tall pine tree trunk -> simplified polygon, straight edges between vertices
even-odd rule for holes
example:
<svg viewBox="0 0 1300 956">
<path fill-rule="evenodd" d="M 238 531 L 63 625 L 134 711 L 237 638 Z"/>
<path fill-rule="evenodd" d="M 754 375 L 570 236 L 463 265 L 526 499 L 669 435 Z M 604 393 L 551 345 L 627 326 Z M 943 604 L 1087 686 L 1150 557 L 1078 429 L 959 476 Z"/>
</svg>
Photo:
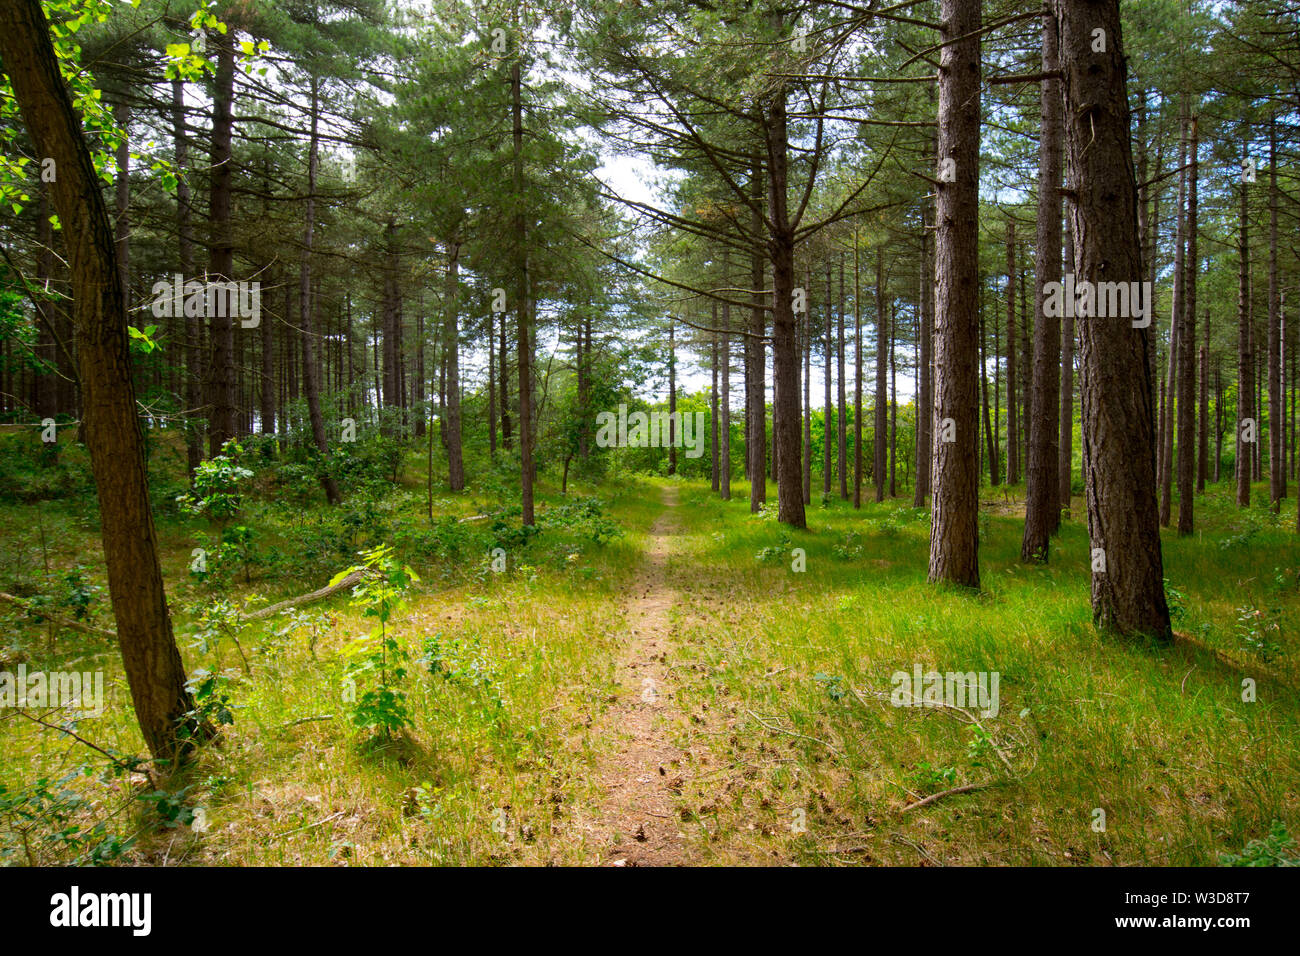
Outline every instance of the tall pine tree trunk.
<svg viewBox="0 0 1300 956">
<path fill-rule="evenodd" d="M 1178 436 L 1178 471 L 1179 507 L 1178 534 L 1187 536 L 1194 530 L 1195 437 L 1195 386 L 1197 254 L 1197 168 L 1198 148 L 1197 118 L 1190 118 L 1190 168 L 1188 173 L 1187 246 L 1185 257 L 1184 298 L 1180 347 L 1177 422 Z"/>
<path fill-rule="evenodd" d="M 313 441 L 323 461 L 320 480 L 328 501 L 332 505 L 340 503 L 341 495 L 338 486 L 330 470 L 330 456 L 321 407 L 315 324 L 315 296 L 311 283 L 311 261 L 314 245 L 315 211 L 315 196 L 319 158 L 319 81 L 314 75 L 311 79 L 310 126 L 306 211 L 299 286 L 300 330 L 303 353 L 303 380 Z"/>
<path fill-rule="evenodd" d="M 213 85 L 213 115 L 211 136 L 209 281 L 228 282 L 233 280 L 234 241 L 232 228 L 233 136 L 233 107 L 235 62 L 234 33 L 208 32 L 217 65 Z M 236 436 L 236 393 L 233 322 L 229 309 L 210 319 L 211 359 L 209 365 L 211 386 L 210 396 L 209 456 L 217 456 L 227 440 Z"/>
<path fill-rule="evenodd" d="M 1151 328 L 1134 328 L 1129 317 L 1090 317 L 1081 323 L 1082 431 L 1085 490 L 1092 561 L 1092 607 L 1098 628 L 1122 634 L 1144 634 L 1163 641 L 1173 638 L 1165 595 L 1155 484 L 1155 426 L 1150 377 Z M 1066 151 L 1069 181 L 1077 192 L 1071 204 L 1076 268 L 1080 281 L 1140 281 L 1144 272 L 1138 236 L 1136 187 L 1130 147 L 1130 122 L 1118 0 L 1052 0 L 1059 27 L 1064 94 Z M 1097 30 L 1103 31 L 1105 51 L 1095 49 Z"/>
<path fill-rule="evenodd" d="M 1270 503 L 1275 512 L 1280 511 L 1281 499 L 1286 495 L 1286 477 L 1284 453 L 1285 420 L 1281 378 L 1281 314 L 1278 278 L 1278 207 L 1276 118 L 1269 117 L 1269 204 L 1270 224 L 1269 247 L 1267 357 L 1266 369 L 1268 389 Z"/>
<path fill-rule="evenodd" d="M 875 401 L 873 433 L 874 454 L 873 473 L 876 503 L 882 502 L 884 498 L 887 442 L 887 362 L 889 327 L 887 312 L 886 282 L 883 264 L 883 249 L 878 246 L 876 252 L 876 344 L 875 367 Z"/>
<path fill-rule="evenodd" d="M 1060 282 L 1062 254 L 1061 219 L 1062 122 L 1061 83 L 1054 75 L 1059 69 L 1059 32 L 1055 16 L 1049 12 L 1044 15 L 1042 30 L 1042 69 L 1045 75 L 1040 87 L 1040 124 L 1035 262 L 1036 273 L 1033 359 L 1026 495 L 1026 517 L 1020 557 L 1026 562 L 1047 562 L 1051 535 L 1059 526 L 1061 504 L 1059 490 L 1059 415 L 1061 328 L 1059 318 L 1046 316 L 1044 307 L 1047 285 Z"/>
<path fill-rule="evenodd" d="M 1252 351 L 1249 274 L 1249 250 L 1246 185 L 1244 181 L 1240 184 L 1239 208 L 1238 345 L 1238 419 L 1236 427 L 1236 443 L 1237 503 L 1239 507 L 1249 507 L 1253 466 L 1253 443 L 1258 441 L 1258 426 L 1254 419 L 1254 358 Z M 1247 131 L 1243 131 L 1243 143 L 1248 141 Z"/>
<path fill-rule="evenodd" d="M 773 280 L 773 355 L 776 407 L 774 411 L 774 452 L 779 463 L 778 492 L 778 520 L 787 526 L 801 529 L 807 527 L 801 484 L 799 384 L 800 375 L 795 316 L 793 310 L 795 237 L 787 202 L 789 151 L 787 121 L 786 88 L 782 84 L 772 96 L 766 129 L 769 215 L 772 227 L 769 243 Z"/>
<path fill-rule="evenodd" d="M 1015 293 L 1015 223 L 1009 221 L 1006 242 L 1007 272 L 1007 334 L 1008 338 L 1007 361 L 1007 485 L 1015 485 L 1020 481 L 1018 404 L 1016 397 L 1016 355 L 1017 351 Z"/>
<path fill-rule="evenodd" d="M 449 491 L 462 491 L 465 486 L 465 473 L 462 446 L 462 411 L 459 369 L 459 328 L 458 323 L 460 240 L 453 237 L 446 241 L 446 263 L 442 341 L 442 352 L 446 378 L 445 384 L 446 396 L 445 417 Z"/>
<path fill-rule="evenodd" d="M 939 432 L 936 444 L 930 547 L 929 580 L 979 587 L 978 540 L 978 262 L 978 200 L 981 78 L 980 43 L 982 0 L 940 0 L 943 47 L 940 53 L 938 127 L 938 160 L 941 165 L 936 222 L 936 401 Z"/>
</svg>

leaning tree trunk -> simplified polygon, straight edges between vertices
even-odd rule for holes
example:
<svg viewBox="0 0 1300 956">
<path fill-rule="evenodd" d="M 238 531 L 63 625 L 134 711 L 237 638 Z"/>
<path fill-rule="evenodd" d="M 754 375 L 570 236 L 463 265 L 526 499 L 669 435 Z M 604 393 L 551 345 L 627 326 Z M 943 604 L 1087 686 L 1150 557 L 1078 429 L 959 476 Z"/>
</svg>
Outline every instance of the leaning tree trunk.
<svg viewBox="0 0 1300 956">
<path fill-rule="evenodd" d="M 1099 628 L 1123 634 L 1143 634 L 1166 641 L 1172 638 L 1164 584 L 1155 484 L 1155 425 L 1150 378 L 1151 327 L 1135 328 L 1128 317 L 1091 317 L 1080 323 L 1084 478 L 1091 548 L 1093 614 Z M 1118 0 L 1052 0 L 1059 28 L 1064 91 L 1066 156 L 1069 179 L 1076 193 L 1070 207 L 1079 281 L 1140 281 L 1144 274 L 1137 227 L 1136 189 L 1130 142 L 1130 122 Z M 1096 31 L 1102 30 L 1106 50 L 1094 52 Z"/>
<path fill-rule="evenodd" d="M 186 676 L 174 638 L 158 556 L 158 541 L 150 504 L 143 440 L 132 377 L 125 303 L 117 269 L 113 234 L 97 175 L 82 136 L 79 120 L 63 82 L 39 0 L 12 0 L 0 38 L 0 56 L 38 155 L 54 159 L 58 178 L 48 186 L 63 227 L 72 282 L 73 311 L 84 407 L 84 431 L 98 493 L 103 548 L 118 639 L 134 707 L 146 745 L 157 760 L 173 762 L 185 759 L 210 728 L 193 719 L 194 702 L 186 687 Z"/>
<path fill-rule="evenodd" d="M 1051 75 L 1041 81 L 1038 198 L 1035 259 L 1038 280 L 1035 289 L 1035 321 L 1031 393 L 1032 407 L 1028 422 L 1029 438 L 1026 489 L 1026 515 L 1021 554 L 1023 562 L 1047 562 L 1051 535 L 1060 525 L 1059 472 L 1059 416 L 1061 319 L 1044 315 L 1047 284 L 1060 282 L 1062 254 L 1061 221 L 1062 108 L 1059 79 Z M 1059 71 L 1059 33 L 1054 15 L 1045 14 L 1042 29 L 1042 67 L 1045 75 Z"/>
<path fill-rule="evenodd" d="M 929 580 L 979 587 L 978 542 L 978 286 L 978 176 L 981 79 L 980 44 L 982 0 L 941 0 L 942 33 L 945 44 L 940 55 L 938 159 L 941 165 L 936 222 L 936 339 L 935 343 L 937 426 L 930 547 Z"/>
</svg>

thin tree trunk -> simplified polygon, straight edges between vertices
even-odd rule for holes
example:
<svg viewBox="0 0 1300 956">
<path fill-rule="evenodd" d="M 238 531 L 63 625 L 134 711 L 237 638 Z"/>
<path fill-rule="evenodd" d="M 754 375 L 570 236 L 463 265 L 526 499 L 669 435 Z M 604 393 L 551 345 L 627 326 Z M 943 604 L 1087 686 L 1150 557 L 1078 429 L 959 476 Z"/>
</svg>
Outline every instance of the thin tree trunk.
<svg viewBox="0 0 1300 956">
<path fill-rule="evenodd" d="M 515 217 L 517 272 L 518 344 L 519 424 L 521 467 L 521 491 L 522 525 L 535 526 L 534 501 L 534 478 L 532 416 L 532 350 L 530 329 L 531 320 L 527 221 L 521 210 Z M 523 142 L 521 65 L 517 57 L 511 67 L 514 167 L 514 184 L 517 201 L 523 202 Z"/>
<path fill-rule="evenodd" d="M 1059 438 L 1061 319 L 1045 315 L 1046 286 L 1061 281 L 1062 244 L 1061 231 L 1062 112 L 1061 83 L 1054 75 L 1059 69 L 1059 26 L 1051 11 L 1044 14 L 1042 29 L 1042 68 L 1047 77 L 1040 82 L 1040 124 L 1035 265 L 1037 273 L 1031 395 L 1033 404 L 1029 419 L 1028 467 L 1026 489 L 1026 516 L 1021 553 L 1023 562 L 1047 562 L 1051 536 L 1060 523 Z"/>
<path fill-rule="evenodd" d="M 823 494 L 828 497 L 831 491 L 832 473 L 832 429 L 833 411 L 832 406 L 833 362 L 834 352 L 832 340 L 832 313 L 833 309 L 832 270 L 828 263 L 826 275 L 826 283 L 827 293 L 824 308 L 824 339 L 823 343 L 824 373 L 823 468 Z"/>
<path fill-rule="evenodd" d="M 837 400 L 838 475 L 841 500 L 848 500 L 848 476 L 846 468 L 847 450 L 847 409 L 845 375 L 845 265 L 842 254 L 840 260 L 840 290 L 838 314 L 837 349 Z"/>
<path fill-rule="evenodd" d="M 731 324 L 730 303 L 725 301 L 722 305 L 722 326 L 723 330 L 720 349 L 722 357 L 721 380 L 721 456 L 719 480 L 721 497 L 725 501 L 731 500 L 731 429 L 730 412 L 731 406 L 730 383 L 731 361 L 732 361 L 730 331 Z M 729 260 L 724 257 L 724 284 L 730 287 L 731 280 Z"/>
<path fill-rule="evenodd" d="M 299 286 L 300 330 L 303 353 L 303 379 L 313 440 L 323 464 L 320 480 L 328 501 L 332 506 L 342 501 L 339 488 L 330 470 L 330 455 L 320 402 L 316 335 L 314 329 L 315 296 L 311 285 L 311 259 L 314 247 L 315 199 L 319 157 L 319 79 L 312 75 L 310 103 L 310 130 L 304 236 Z"/>
<path fill-rule="evenodd" d="M 1268 381 L 1269 459 L 1270 503 L 1275 512 L 1280 511 L 1281 499 L 1286 495 L 1286 478 L 1284 450 L 1285 421 L 1281 377 L 1281 311 L 1279 299 L 1278 268 L 1278 236 L 1277 136 L 1275 116 L 1269 119 L 1269 202 L 1270 224 L 1269 247 L 1267 357 L 1266 372 Z"/>
<path fill-rule="evenodd" d="M 232 224 L 232 201 L 233 161 L 232 154 L 235 57 L 234 34 L 209 31 L 216 65 L 213 87 L 213 115 L 211 136 L 210 223 L 211 243 L 209 261 L 209 280 L 216 282 L 232 282 L 234 247 Z M 233 321 L 227 308 L 209 321 L 212 352 L 209 367 L 211 372 L 209 447 L 209 456 L 217 456 L 227 441 L 236 435 L 236 389 L 234 359 Z"/>
<path fill-rule="evenodd" d="M 719 369 L 718 338 L 715 330 L 710 336 L 710 355 L 711 377 L 710 400 L 711 456 L 711 490 L 717 492 L 720 486 L 719 437 L 719 401 L 718 397 Z M 717 330 L 717 301 L 712 302 L 712 327 Z"/>
<path fill-rule="evenodd" d="M 454 237 L 446 241 L 447 263 L 445 277 L 444 306 L 444 318 L 442 334 L 442 353 L 446 376 L 446 401 L 445 416 L 449 490 L 455 492 L 464 490 L 465 484 L 465 472 L 462 445 L 462 411 L 459 369 L 459 338 L 458 309 L 460 293 L 459 282 L 460 240 Z"/>
<path fill-rule="evenodd" d="M 897 370 L 896 363 L 897 323 L 897 304 L 891 304 L 891 315 L 889 347 L 890 390 L 889 397 L 889 495 L 891 499 L 897 496 L 896 470 L 897 454 Z"/>
<path fill-rule="evenodd" d="M 1013 221 L 1009 221 L 1006 241 L 1007 275 L 1006 293 L 1007 297 L 1007 330 L 1008 338 L 1007 361 L 1007 485 L 1015 485 L 1020 481 L 1018 405 L 1016 395 L 1016 354 L 1017 350 L 1015 292 L 1015 226 Z"/>
<path fill-rule="evenodd" d="M 1198 358 L 1199 377 L 1198 444 L 1196 488 L 1197 494 L 1203 494 L 1208 476 L 1209 433 L 1208 428 L 1209 386 L 1209 344 L 1211 340 L 1210 309 L 1207 303 L 1205 311 L 1205 331 Z"/>
<path fill-rule="evenodd" d="M 930 254 L 928 226 L 922 222 L 920 280 L 920 333 L 918 347 L 918 386 L 916 436 L 916 474 L 913 505 L 918 508 L 924 507 L 930 491 L 930 478 L 933 455 L 933 384 L 932 380 L 933 294 L 932 289 L 933 265 Z"/>
<path fill-rule="evenodd" d="M 1190 121 L 1190 168 L 1188 176 L 1187 241 L 1185 257 L 1184 300 L 1180 332 L 1180 350 L 1177 422 L 1178 434 L 1178 477 L 1179 505 L 1178 534 L 1190 535 L 1194 529 L 1195 450 L 1196 442 L 1195 424 L 1196 400 L 1195 390 L 1197 258 L 1198 121 L 1194 116 Z"/>
<path fill-rule="evenodd" d="M 745 338 L 747 411 L 746 418 L 748 476 L 751 483 L 750 498 L 750 511 L 756 514 L 766 501 L 766 473 L 765 348 L 762 340 L 766 329 L 762 292 L 764 279 L 764 268 L 761 252 L 756 250 L 751 254 L 750 277 L 754 305 L 750 311 L 749 334 Z M 763 172 L 761 163 L 755 160 L 751 172 L 751 193 L 756 202 L 761 201 L 763 186 Z M 760 235 L 764 225 L 761 214 L 755 211 L 753 227 Z"/>
<path fill-rule="evenodd" d="M 857 229 L 854 230 L 854 339 L 855 355 L 854 359 L 855 375 L 854 400 L 854 474 L 853 505 L 854 509 L 860 509 L 862 500 L 863 456 L 863 414 L 862 397 L 863 373 L 862 323 L 859 240 Z"/>
<path fill-rule="evenodd" d="M 811 382 L 812 316 L 811 308 L 809 304 L 804 309 L 800 329 L 803 364 L 803 442 L 802 469 L 802 488 L 803 498 L 806 505 L 811 503 L 811 464 L 812 448 L 811 444 L 812 430 Z M 812 268 L 810 264 L 807 290 L 812 290 Z"/>
<path fill-rule="evenodd" d="M 1186 168 L 1189 124 L 1187 99 L 1185 93 L 1181 100 L 1180 117 L 1179 181 L 1176 212 L 1177 222 L 1170 336 L 1165 381 L 1165 413 L 1162 425 L 1159 471 L 1160 483 L 1160 524 L 1168 527 L 1172 519 L 1172 495 L 1174 460 L 1174 438 L 1177 407 L 1183 404 L 1182 396 L 1178 394 L 1182 331 L 1184 323 L 1185 301 L 1187 213 L 1186 207 L 1187 177 Z"/>
<path fill-rule="evenodd" d="M 1246 183 L 1240 184 L 1239 209 L 1238 346 L 1238 419 L 1236 427 L 1236 447 L 1235 464 L 1237 475 L 1237 505 L 1243 508 L 1250 505 L 1252 468 L 1250 442 L 1257 442 L 1257 424 L 1254 420 L 1254 357 L 1252 353 L 1249 286 L 1249 252 Z M 1243 143 L 1249 140 L 1243 130 Z"/>
<path fill-rule="evenodd" d="M 669 463 L 668 474 L 672 476 L 677 474 L 676 419 L 676 367 L 675 344 L 675 317 L 669 316 L 669 348 L 668 371 L 669 384 L 668 397 L 669 423 Z"/>
<path fill-rule="evenodd" d="M 887 316 L 886 285 L 883 262 L 883 249 L 878 245 L 876 252 L 876 310 L 875 401 L 873 435 L 873 475 L 875 491 L 875 500 L 878 504 L 884 500 L 887 442 L 887 366 L 889 323 Z"/>
</svg>

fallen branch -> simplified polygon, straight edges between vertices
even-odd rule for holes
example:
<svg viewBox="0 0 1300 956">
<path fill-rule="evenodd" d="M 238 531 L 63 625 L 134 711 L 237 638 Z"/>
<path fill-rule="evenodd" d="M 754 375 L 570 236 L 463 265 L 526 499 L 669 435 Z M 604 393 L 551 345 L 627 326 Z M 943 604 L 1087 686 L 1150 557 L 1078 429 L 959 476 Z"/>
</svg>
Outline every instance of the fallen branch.
<svg viewBox="0 0 1300 956">
<path fill-rule="evenodd" d="M 762 726 L 768 730 L 777 733 L 813 742 L 825 747 L 838 756 L 843 757 L 843 753 L 831 744 L 823 740 L 782 728 L 767 722 L 752 711 L 747 709 L 747 713 Z"/>
<path fill-rule="evenodd" d="M 906 806 L 899 812 L 904 813 L 928 805 L 948 796 L 984 789 L 993 786 L 991 782 L 964 785 L 934 794 Z"/>
<path fill-rule="evenodd" d="M 353 586 L 360 582 L 362 576 L 360 572 L 355 572 L 335 584 L 304 595 L 289 599 L 248 614 L 242 615 L 244 620 L 254 620 L 267 618 L 283 610 L 324 599 Z"/>
<path fill-rule="evenodd" d="M 283 610 L 324 599 L 359 583 L 362 577 L 361 572 L 355 572 L 336 584 L 296 597 L 286 600 L 251 613 L 242 615 L 243 620 L 255 620 L 267 618 Z M 0 600 L 11 604 L 63 627 L 94 635 L 116 640 L 118 636 L 116 632 L 60 617 L 34 605 L 29 601 L 0 591 Z"/>
<path fill-rule="evenodd" d="M 4 592 L 0 592 L 0 600 L 20 608 L 33 615 L 38 616 L 61 627 L 85 633 L 116 640 L 117 636 L 116 632 L 90 625 L 54 614 L 38 606 L 27 600 Z"/>
<path fill-rule="evenodd" d="M 322 714 L 300 718 L 281 725 L 277 730 L 285 730 L 309 723 L 336 719 L 334 714 Z"/>
</svg>

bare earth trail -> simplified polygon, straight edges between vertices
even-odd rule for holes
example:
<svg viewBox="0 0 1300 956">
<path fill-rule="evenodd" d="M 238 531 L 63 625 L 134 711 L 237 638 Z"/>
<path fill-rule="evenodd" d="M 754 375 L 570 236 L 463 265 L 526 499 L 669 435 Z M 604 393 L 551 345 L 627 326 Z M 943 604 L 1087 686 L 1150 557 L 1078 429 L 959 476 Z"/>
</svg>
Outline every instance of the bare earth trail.
<svg viewBox="0 0 1300 956">
<path fill-rule="evenodd" d="M 593 812 L 588 835 L 601 850 L 603 863 L 621 866 L 681 865 L 690 862 L 688 843 L 680 831 L 681 825 L 672 787 L 681 787 L 677 769 L 683 754 L 671 741 L 671 723 L 677 715 L 675 691 L 665 657 L 672 644 L 671 611 L 680 597 L 668 582 L 667 565 L 680 525 L 676 517 L 677 489 L 669 486 L 663 491 L 664 510 L 652 525 L 645 561 L 633 583 L 626 614 L 626 640 L 615 666 L 620 683 L 615 701 L 599 720 L 599 731 L 617 741 L 617 746 L 599 756 L 595 774 L 605 796 Z"/>
</svg>

